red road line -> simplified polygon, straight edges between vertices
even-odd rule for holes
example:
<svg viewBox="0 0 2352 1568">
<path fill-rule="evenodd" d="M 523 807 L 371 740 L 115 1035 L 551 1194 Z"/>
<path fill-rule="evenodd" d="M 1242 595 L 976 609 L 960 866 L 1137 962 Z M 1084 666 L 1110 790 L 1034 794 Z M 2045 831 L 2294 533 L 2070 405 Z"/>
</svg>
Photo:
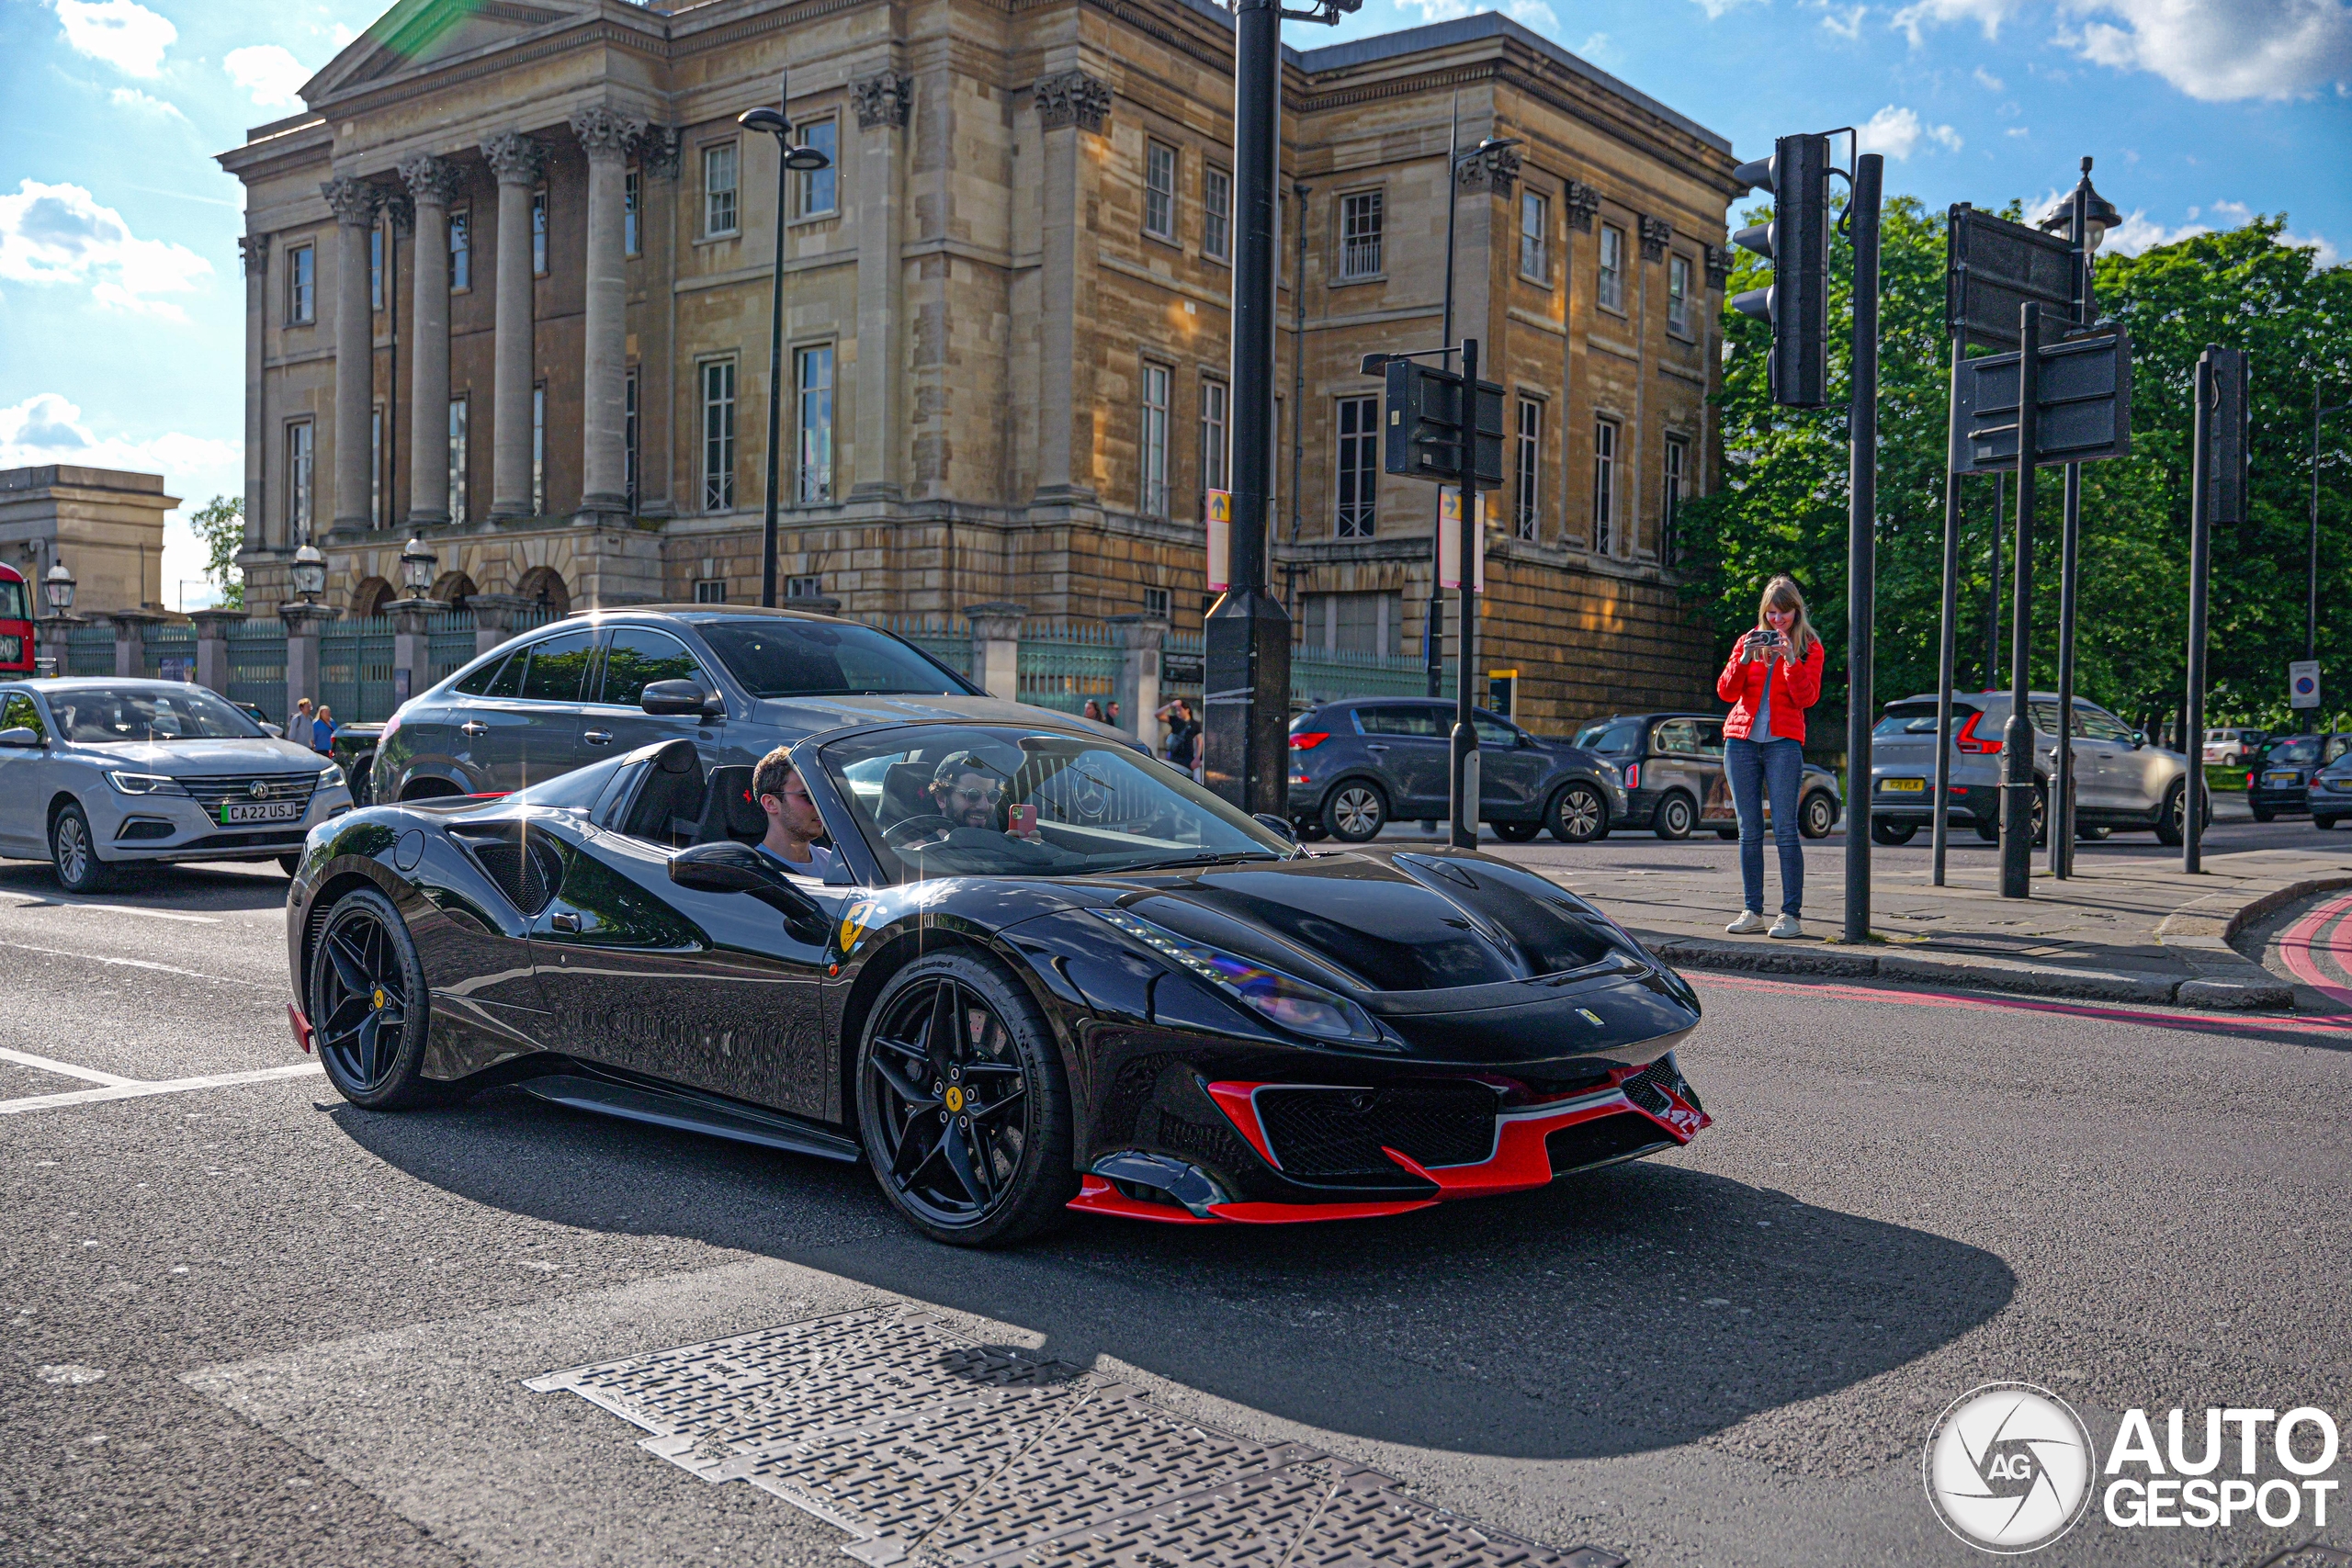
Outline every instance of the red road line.
<svg viewBox="0 0 2352 1568">
<path fill-rule="evenodd" d="M 2312 956 L 2315 937 L 2332 921 L 2337 922 L 2329 940 L 2321 950 L 2336 962 L 2339 970 L 2352 975 L 2352 921 L 2340 919 L 2352 912 L 2352 894 L 2315 907 L 2279 939 L 2280 955 L 2289 969 L 2298 979 L 2337 1002 L 2352 1006 L 2352 989 L 2332 982 Z"/>
<path fill-rule="evenodd" d="M 1716 972 L 1686 975 L 1694 984 L 1792 996 L 1819 997 L 1885 1005 L 2030 1011 L 2132 1023 L 2188 1032 L 2234 1034 L 2260 1031 L 2340 1035 L 2352 1032 L 2352 1014 L 2317 1017 L 2262 1017 L 2241 1020 L 2041 1001 L 2022 998 L 1939 991 L 1907 991 L 1829 983 L 1816 985 L 1732 976 Z M 2350 1002 L 2352 993 L 2341 993 Z"/>
</svg>

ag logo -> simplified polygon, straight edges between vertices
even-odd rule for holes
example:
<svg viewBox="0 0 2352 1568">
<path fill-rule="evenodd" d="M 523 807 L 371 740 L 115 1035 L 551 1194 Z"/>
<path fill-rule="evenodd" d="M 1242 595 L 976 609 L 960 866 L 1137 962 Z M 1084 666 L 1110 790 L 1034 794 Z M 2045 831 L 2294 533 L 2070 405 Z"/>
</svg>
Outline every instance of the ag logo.
<svg viewBox="0 0 2352 1568">
<path fill-rule="evenodd" d="M 1927 1495 L 1940 1520 L 1961 1540 L 1989 1553 L 2016 1554 L 2033 1551 L 2060 1539 L 2082 1517 L 2089 1504 L 2095 1459 L 2087 1428 L 2071 1408 L 2051 1392 L 2031 1384 L 1998 1382 L 1971 1391 L 1945 1410 L 1931 1430 L 1922 1462 Z"/>
</svg>

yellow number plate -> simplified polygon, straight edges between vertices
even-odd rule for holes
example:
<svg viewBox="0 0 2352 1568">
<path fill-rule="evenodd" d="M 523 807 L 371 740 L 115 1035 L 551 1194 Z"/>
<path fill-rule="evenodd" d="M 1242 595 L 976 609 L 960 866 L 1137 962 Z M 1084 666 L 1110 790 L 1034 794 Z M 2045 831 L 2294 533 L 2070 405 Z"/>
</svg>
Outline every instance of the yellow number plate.
<svg viewBox="0 0 2352 1568">
<path fill-rule="evenodd" d="M 1892 778 L 1882 782 L 1882 790 L 1890 793 L 1922 793 L 1925 788 L 1925 780 L 1914 778 Z"/>
</svg>

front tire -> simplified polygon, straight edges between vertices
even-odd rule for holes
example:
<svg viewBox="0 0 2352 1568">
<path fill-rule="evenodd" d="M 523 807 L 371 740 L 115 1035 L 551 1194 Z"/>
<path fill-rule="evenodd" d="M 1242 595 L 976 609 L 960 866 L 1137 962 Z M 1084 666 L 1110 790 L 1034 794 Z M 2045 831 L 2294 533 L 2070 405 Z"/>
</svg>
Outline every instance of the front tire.
<svg viewBox="0 0 2352 1568">
<path fill-rule="evenodd" d="M 1678 791 L 1667 795 L 1657 805 L 1652 829 L 1658 839 L 1671 841 L 1687 839 L 1695 824 L 1697 814 L 1695 806 L 1688 795 Z"/>
<path fill-rule="evenodd" d="M 2177 781 L 2165 795 L 2154 827 L 2155 835 L 2161 843 L 2169 846 L 2178 846 L 2185 841 L 2187 785 L 2185 781 Z M 2209 827 L 2211 820 L 2210 795 L 2203 802 L 2204 809 L 2199 827 Z"/>
<path fill-rule="evenodd" d="M 334 905 L 320 927 L 311 957 L 305 1002 L 321 1061 L 338 1093 L 354 1104 L 376 1111 L 399 1111 L 445 1103 L 458 1095 L 448 1086 L 423 1078 L 422 1066 L 429 1028 L 429 992 L 413 941 L 397 909 L 383 894 L 369 886 L 348 893 Z"/>
<path fill-rule="evenodd" d="M 1366 842 L 1376 837 L 1387 820 L 1387 804 L 1378 787 L 1363 780 L 1351 780 L 1335 788 L 1327 799 L 1322 815 L 1323 825 L 1332 839 L 1350 844 Z"/>
<path fill-rule="evenodd" d="M 1572 782 L 1557 791 L 1546 809 L 1545 825 L 1556 840 L 1570 844 L 1584 844 L 1607 838 L 1611 827 L 1607 799 L 1589 784 Z"/>
<path fill-rule="evenodd" d="M 858 1124 L 867 1161 L 886 1197 L 915 1228 L 934 1241 L 963 1247 L 1003 1246 L 1035 1235 L 1063 1220 L 1078 1185 L 1071 1165 L 1072 1115 L 1060 1058 L 1050 1032 L 1026 992 L 996 964 L 965 952 L 918 959 L 891 978 L 868 1015 L 856 1066 Z"/>
<path fill-rule="evenodd" d="M 112 885 L 111 870 L 99 859 L 87 818 L 80 805 L 69 802 L 59 810 L 50 829 L 52 867 L 61 888 L 72 894 L 90 894 L 103 891 Z"/>
</svg>

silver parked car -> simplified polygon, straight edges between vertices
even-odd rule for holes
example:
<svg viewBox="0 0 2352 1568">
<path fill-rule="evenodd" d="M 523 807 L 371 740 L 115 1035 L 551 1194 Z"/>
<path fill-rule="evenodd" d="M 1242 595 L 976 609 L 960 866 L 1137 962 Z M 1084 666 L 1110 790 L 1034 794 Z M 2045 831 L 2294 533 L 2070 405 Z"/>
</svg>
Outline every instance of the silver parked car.
<svg viewBox="0 0 2352 1568">
<path fill-rule="evenodd" d="M 2187 757 L 2153 746 L 2146 737 L 2094 703 L 2076 697 L 2072 750 L 2076 826 L 2084 836 L 2104 837 L 2115 829 L 2151 829 L 2167 845 L 2182 841 L 2189 766 Z M 1928 693 L 1888 704 L 1872 738 L 1871 833 L 1875 842 L 1901 844 L 1932 823 L 1937 697 Z M 1951 821 L 1970 823 L 1986 842 L 1999 838 L 2002 736 L 2011 707 L 2007 693 L 1955 693 L 1949 803 Z M 2033 693 L 2027 713 L 2034 727 L 2034 837 L 2042 836 L 2050 780 L 2054 773 L 2058 707 L 2055 694 Z M 2202 795 L 2206 819 L 2211 819 L 2211 795 Z"/>
<path fill-rule="evenodd" d="M 62 887 L 78 893 L 102 889 L 114 867 L 131 863 L 276 859 L 291 873 L 310 828 L 352 807 L 342 768 L 311 750 L 269 734 L 245 713 L 206 688 L 180 682 L 74 677 L 0 684 L 0 855 L 50 859 Z"/>
</svg>

